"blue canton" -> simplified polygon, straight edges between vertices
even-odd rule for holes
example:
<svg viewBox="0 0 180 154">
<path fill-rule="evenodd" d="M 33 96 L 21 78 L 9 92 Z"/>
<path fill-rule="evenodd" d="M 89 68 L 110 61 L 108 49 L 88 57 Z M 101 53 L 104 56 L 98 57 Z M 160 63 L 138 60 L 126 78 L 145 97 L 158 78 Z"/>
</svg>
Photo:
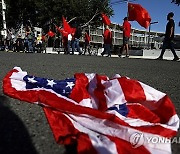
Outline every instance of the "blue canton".
<svg viewBox="0 0 180 154">
<path fill-rule="evenodd" d="M 127 104 L 120 104 L 122 105 L 118 105 L 108 108 L 108 110 L 113 110 L 126 117 L 129 112 L 129 110 L 127 106 L 125 105 Z"/>
<path fill-rule="evenodd" d="M 75 83 L 76 79 L 74 78 L 67 79 L 63 80 L 54 80 L 50 79 L 42 78 L 26 75 L 23 79 L 26 83 L 26 89 L 43 88 L 47 89 L 51 89 L 57 93 L 67 97 L 69 96 L 72 90 L 75 85 Z"/>
</svg>

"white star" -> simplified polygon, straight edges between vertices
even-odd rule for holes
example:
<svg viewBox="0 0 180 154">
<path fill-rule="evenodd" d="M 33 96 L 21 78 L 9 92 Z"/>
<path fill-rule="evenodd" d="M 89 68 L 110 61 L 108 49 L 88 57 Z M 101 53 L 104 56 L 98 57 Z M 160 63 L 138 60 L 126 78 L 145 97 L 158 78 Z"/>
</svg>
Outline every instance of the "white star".
<svg viewBox="0 0 180 154">
<path fill-rule="evenodd" d="M 65 87 L 69 87 L 71 90 L 72 88 L 75 84 L 72 82 L 67 82 L 67 86 Z"/>
<path fill-rule="evenodd" d="M 38 82 L 33 78 L 35 77 L 31 78 L 28 78 L 28 82 L 34 83 Z"/>
<path fill-rule="evenodd" d="M 47 80 L 48 84 L 47 82 L 47 85 L 50 85 L 52 88 L 54 84 L 57 84 L 53 81 L 55 80 Z"/>
<path fill-rule="evenodd" d="M 120 109 L 120 104 L 116 104 L 115 106 L 119 111 Z"/>
</svg>

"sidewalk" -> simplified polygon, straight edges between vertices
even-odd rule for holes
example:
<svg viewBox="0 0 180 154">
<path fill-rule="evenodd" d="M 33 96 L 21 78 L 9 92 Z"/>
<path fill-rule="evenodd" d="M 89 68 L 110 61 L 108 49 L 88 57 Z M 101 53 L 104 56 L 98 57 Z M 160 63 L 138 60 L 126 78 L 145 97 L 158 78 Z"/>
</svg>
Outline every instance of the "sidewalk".
<svg viewBox="0 0 180 154">
<path fill-rule="evenodd" d="M 142 56 L 130 55 L 129 58 L 144 59 L 157 59 L 159 56 L 161 52 L 161 50 L 143 50 L 143 52 Z M 166 60 L 173 60 L 174 57 L 172 53 L 169 49 L 167 49 L 164 54 L 163 59 Z M 176 54 L 177 54 L 179 58 L 180 56 L 180 50 L 176 50 Z M 113 55 L 110 57 L 116 58 L 120 56 L 117 55 Z M 99 53 L 98 56 L 101 56 Z M 123 55 L 122 58 L 124 58 Z M 180 61 L 179 59 L 178 61 Z"/>
<path fill-rule="evenodd" d="M 142 54 L 141 56 L 138 52 L 137 56 L 135 52 L 135 54 L 132 54 L 132 49 L 129 57 L 129 58 L 142 59 L 157 59 L 159 57 L 161 50 L 142 50 Z M 173 60 L 174 57 L 172 53 L 169 49 L 167 49 L 164 54 L 163 59 L 166 60 Z M 47 54 L 58 54 L 58 52 L 54 50 L 52 49 L 54 48 L 47 48 L 46 51 Z M 119 58 L 119 56 L 114 54 L 112 54 L 111 57 L 114 58 Z M 177 54 L 179 58 L 180 56 L 180 50 L 176 50 L 176 54 Z M 100 50 L 99 49 L 98 54 L 97 56 L 101 56 L 101 54 L 102 50 Z M 80 54 L 78 52 L 74 52 L 75 56 L 76 55 Z M 59 52 L 59 54 L 64 54 L 64 52 Z M 122 54 L 122 58 L 125 58 L 125 54 L 124 57 Z M 10 52 L 14 52 L 12 51 L 7 51 Z M 105 54 L 104 58 L 106 56 Z M 178 62 L 180 61 L 179 59 Z M 136 53 L 136 50 L 135 51 Z"/>
</svg>

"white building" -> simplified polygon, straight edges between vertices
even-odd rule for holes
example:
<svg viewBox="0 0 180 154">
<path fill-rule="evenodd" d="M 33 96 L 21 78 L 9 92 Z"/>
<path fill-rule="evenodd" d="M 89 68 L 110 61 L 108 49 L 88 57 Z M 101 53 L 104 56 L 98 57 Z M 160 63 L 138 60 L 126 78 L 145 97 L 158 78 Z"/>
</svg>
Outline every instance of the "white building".
<svg viewBox="0 0 180 154">
<path fill-rule="evenodd" d="M 131 34 L 130 41 L 129 43 L 131 47 L 136 47 L 145 49 L 146 48 L 154 48 L 158 49 L 161 47 L 163 38 L 162 35 L 165 33 L 163 32 L 159 32 L 151 31 L 149 34 L 149 30 L 140 30 L 133 28 L 132 29 Z M 113 38 L 113 45 L 116 46 L 121 46 L 123 43 L 123 33 L 120 29 L 118 24 L 112 23 L 110 26 L 111 32 L 112 30 Z M 100 46 L 103 46 L 103 37 L 102 35 L 104 31 L 104 26 L 99 26 L 101 27 L 97 27 L 97 29 L 92 30 L 90 26 L 89 32 L 90 30 L 91 41 L 92 43 L 97 44 Z M 176 35 L 179 36 L 180 38 L 180 35 Z"/>
</svg>

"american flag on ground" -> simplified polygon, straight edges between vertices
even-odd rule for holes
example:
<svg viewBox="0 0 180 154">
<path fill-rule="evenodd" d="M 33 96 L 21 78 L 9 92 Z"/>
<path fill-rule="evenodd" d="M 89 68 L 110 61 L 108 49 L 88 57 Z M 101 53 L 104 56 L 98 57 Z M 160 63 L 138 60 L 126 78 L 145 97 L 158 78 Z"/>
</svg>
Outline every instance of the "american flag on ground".
<svg viewBox="0 0 180 154">
<path fill-rule="evenodd" d="M 41 78 L 29 75 L 18 67 L 16 67 L 6 75 L 3 81 L 3 89 L 5 94 L 14 98 L 36 104 L 40 104 L 44 111 L 57 143 L 66 145 L 73 144 L 77 144 L 77 152 L 80 153 L 93 154 L 98 153 L 102 154 L 139 153 L 171 153 L 171 146 L 170 142 L 160 143 L 155 143 L 150 141 L 151 138 L 157 138 L 166 139 L 168 140 L 175 136 L 179 127 L 179 119 L 177 115 L 173 104 L 167 95 L 139 81 L 130 79 L 127 77 L 122 77 L 118 75 L 110 79 L 106 76 L 102 76 L 94 73 L 90 74 L 80 73 L 75 74 L 74 78 L 63 80 L 56 80 Z"/>
</svg>

